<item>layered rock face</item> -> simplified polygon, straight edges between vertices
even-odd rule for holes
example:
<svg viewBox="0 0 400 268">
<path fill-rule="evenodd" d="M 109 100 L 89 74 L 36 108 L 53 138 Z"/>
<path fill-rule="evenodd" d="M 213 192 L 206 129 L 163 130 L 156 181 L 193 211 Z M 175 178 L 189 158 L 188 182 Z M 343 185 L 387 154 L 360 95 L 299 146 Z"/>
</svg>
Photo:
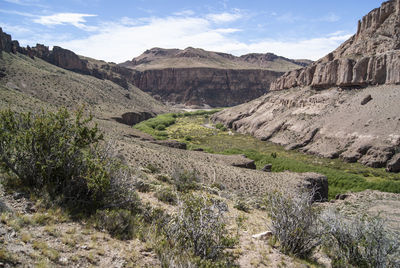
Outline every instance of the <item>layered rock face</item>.
<svg viewBox="0 0 400 268">
<path fill-rule="evenodd" d="M 364 87 L 369 85 L 400 84 L 400 19 L 399 15 L 400 5 L 400 0 L 391 0 L 383 3 L 380 8 L 375 9 L 359 21 L 357 33 L 344 43 L 337 49 L 320 60 L 309 66 L 300 70 L 289 72 L 274 82 L 271 86 L 271 90 L 279 90 L 297 87 L 312 86 L 313 88 L 320 89 L 336 86 L 343 87 Z"/>
<path fill-rule="evenodd" d="M 249 54 L 238 57 L 230 54 L 207 51 L 190 47 L 183 50 L 155 48 L 148 50 L 140 56 L 120 65 L 137 71 L 130 81 L 136 86 L 165 102 L 189 105 L 220 107 L 231 106 L 243 103 L 256 98 L 267 92 L 272 81 L 287 71 L 300 68 L 311 62 L 306 60 L 292 60 L 269 53 L 265 54 Z"/>
<path fill-rule="evenodd" d="M 199 106 L 208 105 L 212 107 L 221 107 L 237 105 L 254 99 L 264 94 L 272 81 L 284 73 L 282 73 L 266 70 L 241 70 L 206 68 L 181 68 L 177 69 L 171 68 L 166 69 L 150 70 L 135 73 L 131 81 L 134 85 L 143 90 L 150 93 L 157 98 L 168 102 Z"/>
<path fill-rule="evenodd" d="M 357 33 L 333 52 L 310 66 L 287 73 L 273 83 L 270 92 L 257 100 L 223 111 L 213 116 L 213 120 L 220 122 L 242 133 L 249 133 L 263 140 L 267 140 L 284 146 L 288 149 L 294 149 L 328 158 L 340 158 L 349 162 L 359 162 L 368 166 L 378 168 L 386 166 L 388 171 L 398 172 L 400 145 L 400 105 L 400 14 L 400 0 L 384 2 L 381 7 L 372 11 L 359 22 Z"/>
</svg>

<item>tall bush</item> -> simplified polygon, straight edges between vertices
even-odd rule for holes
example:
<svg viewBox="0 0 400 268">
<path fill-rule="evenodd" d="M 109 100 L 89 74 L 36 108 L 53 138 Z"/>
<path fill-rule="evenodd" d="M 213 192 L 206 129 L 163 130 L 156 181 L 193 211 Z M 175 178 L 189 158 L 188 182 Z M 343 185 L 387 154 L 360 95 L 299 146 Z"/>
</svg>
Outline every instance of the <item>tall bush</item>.
<svg viewBox="0 0 400 268">
<path fill-rule="evenodd" d="M 42 112 L 37 114 L 27 113 L 17 113 L 10 110 L 0 111 L 0 159 L 3 167 L 7 171 L 16 175 L 23 184 L 40 193 L 44 191 L 53 199 L 58 199 L 76 205 L 81 205 L 86 207 L 103 205 L 104 199 L 110 189 L 113 175 L 118 169 L 115 160 L 106 155 L 99 144 L 103 137 L 96 125 L 91 123 L 92 117 L 84 118 L 81 110 L 72 118 L 66 109 L 61 109 L 56 112 Z"/>
</svg>

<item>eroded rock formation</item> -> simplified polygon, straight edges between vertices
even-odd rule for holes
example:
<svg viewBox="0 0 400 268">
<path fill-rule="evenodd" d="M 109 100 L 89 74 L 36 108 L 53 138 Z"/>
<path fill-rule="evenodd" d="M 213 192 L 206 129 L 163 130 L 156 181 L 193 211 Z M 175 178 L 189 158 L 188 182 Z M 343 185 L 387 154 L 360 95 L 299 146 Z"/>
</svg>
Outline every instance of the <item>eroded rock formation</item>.
<svg viewBox="0 0 400 268">
<path fill-rule="evenodd" d="M 320 60 L 305 68 L 287 73 L 283 76 L 275 81 L 271 86 L 271 90 L 279 90 L 297 87 L 312 86 L 313 88 L 320 89 L 336 86 L 343 87 L 362 87 L 370 85 L 395 84 L 400 84 L 400 19 L 399 15 L 400 4 L 399 0 L 391 0 L 383 3 L 380 8 L 375 9 L 365 16 L 359 21 L 357 33 L 344 43 L 337 49 Z"/>
</svg>

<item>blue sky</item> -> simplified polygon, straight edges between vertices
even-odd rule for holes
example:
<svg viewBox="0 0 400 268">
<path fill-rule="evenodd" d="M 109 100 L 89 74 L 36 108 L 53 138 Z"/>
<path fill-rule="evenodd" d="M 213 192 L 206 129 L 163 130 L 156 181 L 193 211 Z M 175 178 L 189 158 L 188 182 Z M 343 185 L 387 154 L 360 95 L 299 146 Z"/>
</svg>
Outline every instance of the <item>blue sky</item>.
<svg viewBox="0 0 400 268">
<path fill-rule="evenodd" d="M 50 46 L 58 45 L 70 49 L 79 54 L 108 61 L 123 62 L 139 55 L 147 49 L 154 47 L 173 48 L 185 48 L 189 46 L 241 55 L 248 53 L 263 53 L 270 52 L 290 58 L 306 58 L 315 60 L 327 54 L 356 32 L 358 20 L 372 9 L 380 6 L 381 0 L 246 0 L 213 0 L 193 1 L 171 0 L 133 0 L 129 1 L 81 0 L 0 0 L 0 27 L 23 45 L 33 45 L 40 43 Z"/>
</svg>

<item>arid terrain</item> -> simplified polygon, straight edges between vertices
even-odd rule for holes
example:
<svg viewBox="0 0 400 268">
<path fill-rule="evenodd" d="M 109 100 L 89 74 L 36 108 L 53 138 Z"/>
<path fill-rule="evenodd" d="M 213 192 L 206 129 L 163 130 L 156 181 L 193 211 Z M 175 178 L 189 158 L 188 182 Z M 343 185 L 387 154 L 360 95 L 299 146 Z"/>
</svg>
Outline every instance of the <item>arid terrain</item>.
<svg viewBox="0 0 400 268">
<path fill-rule="evenodd" d="M 249 54 L 238 57 L 228 54 L 189 48 L 183 50 L 154 48 L 123 64 L 108 63 L 78 55 L 61 47 L 22 47 L 0 28 L 0 107 L 1 113 L 0 154 L 0 267 L 384 267 L 398 267 L 400 224 L 400 130 L 399 42 L 400 0 L 384 2 L 360 21 L 357 33 L 336 50 L 318 61 L 293 60 L 271 54 Z M 90 170 L 81 187 L 90 198 L 83 207 L 70 207 L 64 189 L 74 188 L 75 174 L 58 188 L 53 183 L 23 184 L 25 178 L 9 165 L 20 157 L 35 153 L 34 138 L 21 155 L 10 157 L 25 142 L 37 134 L 34 130 L 12 144 L 13 137 L 26 126 L 9 132 L 17 115 L 29 112 L 36 116 L 54 112 L 65 107 L 72 115 L 81 109 L 84 117 L 93 116 L 88 128 L 76 118 L 74 133 L 90 140 L 96 137 L 90 132 L 98 129 L 104 135 L 95 146 L 82 149 L 83 162 L 77 168 Z M 197 107 L 220 107 L 240 105 L 225 109 L 189 112 L 177 109 L 176 104 Z M 44 118 L 34 124 L 39 130 L 57 128 L 62 121 L 48 124 Z M 300 237 L 313 238 L 298 242 L 301 246 L 284 246 Z M 350 249 L 341 246 L 343 236 L 354 244 Z M 381 266 L 370 260 L 378 255 L 385 260 Z M 56 145 L 63 146 L 70 136 L 66 134 Z M 108 147 L 107 156 L 92 151 Z M 42 158 L 51 166 L 54 155 Z M 72 143 L 75 147 L 84 142 L 75 137 Z M 40 177 L 49 167 L 44 165 L 36 176 Z M 102 157 L 118 164 L 107 166 Z M 287 227 L 275 223 L 283 217 Z M 197 245 L 211 246 L 215 247 L 198 250 Z M 380 240 L 382 247 L 368 244 Z M 107 189 L 100 196 L 96 187 Z M 7 143 L 17 146 L 8 150 Z M 64 171 L 56 169 L 61 178 Z M 39 165 L 32 162 L 32 170 Z"/>
</svg>

